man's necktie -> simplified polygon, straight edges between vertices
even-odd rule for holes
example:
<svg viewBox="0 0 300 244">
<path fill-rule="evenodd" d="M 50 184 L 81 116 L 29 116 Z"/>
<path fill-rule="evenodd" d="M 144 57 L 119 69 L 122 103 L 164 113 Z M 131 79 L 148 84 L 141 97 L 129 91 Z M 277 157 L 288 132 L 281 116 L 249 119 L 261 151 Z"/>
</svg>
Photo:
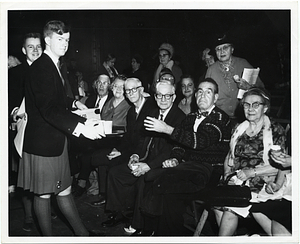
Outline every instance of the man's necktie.
<svg viewBox="0 0 300 244">
<path fill-rule="evenodd" d="M 57 65 L 58 69 L 60 70 L 61 69 L 60 60 L 58 60 Z"/>
<path fill-rule="evenodd" d="M 99 103 L 100 105 L 101 98 L 99 97 L 97 102 L 95 108 L 99 108 Z"/>
<path fill-rule="evenodd" d="M 59 72 L 60 76 L 62 80 L 63 86 L 65 83 L 65 82 L 61 72 L 61 65 L 60 60 L 58 60 L 57 65 Z"/>
<path fill-rule="evenodd" d="M 207 117 L 208 116 L 208 112 L 206 111 L 207 112 L 203 112 L 197 111 L 197 116 L 196 114 L 198 120 L 199 119 L 203 116 L 203 117 Z"/>
<path fill-rule="evenodd" d="M 159 120 L 162 120 L 163 122 L 163 114 L 160 114 Z"/>
</svg>

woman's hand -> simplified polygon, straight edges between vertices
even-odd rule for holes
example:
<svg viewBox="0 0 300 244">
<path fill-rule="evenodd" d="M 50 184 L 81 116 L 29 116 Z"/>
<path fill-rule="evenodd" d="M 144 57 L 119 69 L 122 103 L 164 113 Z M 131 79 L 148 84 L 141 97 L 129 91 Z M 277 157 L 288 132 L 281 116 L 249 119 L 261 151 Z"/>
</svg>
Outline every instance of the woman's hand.
<svg viewBox="0 0 300 244">
<path fill-rule="evenodd" d="M 269 194 L 273 194 L 279 190 L 281 186 L 273 182 L 269 182 L 265 187 L 266 192 Z"/>
<path fill-rule="evenodd" d="M 278 153 L 280 154 L 276 153 L 275 155 L 271 149 L 270 156 L 276 163 L 280 164 L 284 167 L 287 168 L 285 167 L 290 167 L 291 165 L 291 156 L 286 154 L 282 152 Z"/>
<path fill-rule="evenodd" d="M 162 168 L 167 168 L 176 167 L 179 163 L 177 159 L 176 158 L 173 158 L 165 160 L 162 164 Z"/>
<path fill-rule="evenodd" d="M 253 169 L 243 169 L 237 172 L 237 178 L 243 181 L 245 181 L 250 178 L 255 176 L 255 173 Z"/>
<path fill-rule="evenodd" d="M 245 79 L 239 78 L 241 79 L 236 80 L 237 86 L 238 88 L 243 90 L 247 90 L 251 88 L 251 86 Z"/>
</svg>

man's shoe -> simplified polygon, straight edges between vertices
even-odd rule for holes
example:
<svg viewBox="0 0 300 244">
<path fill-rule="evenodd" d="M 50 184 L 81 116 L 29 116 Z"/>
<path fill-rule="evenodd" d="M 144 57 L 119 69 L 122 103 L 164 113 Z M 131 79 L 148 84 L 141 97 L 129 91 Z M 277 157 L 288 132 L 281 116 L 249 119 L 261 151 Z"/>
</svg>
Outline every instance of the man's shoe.
<svg viewBox="0 0 300 244">
<path fill-rule="evenodd" d="M 33 230 L 33 226 L 34 226 L 33 222 L 30 222 L 26 223 L 26 221 L 23 225 L 22 229 L 27 232 L 31 232 Z"/>
<path fill-rule="evenodd" d="M 154 231 L 140 230 L 138 230 L 131 235 L 132 236 L 153 236 L 154 235 Z"/>
<path fill-rule="evenodd" d="M 127 221 L 128 221 L 125 217 L 121 216 L 121 217 L 119 216 L 114 215 L 110 216 L 108 220 L 101 223 L 103 224 L 100 224 L 104 227 L 113 227 L 121 223 L 123 223 Z"/>
<path fill-rule="evenodd" d="M 130 234 L 130 235 L 139 230 L 134 229 L 131 225 L 128 227 L 124 227 L 124 231 L 128 234 Z"/>
<path fill-rule="evenodd" d="M 106 200 L 104 196 L 101 196 L 100 199 L 92 202 L 87 202 L 87 204 L 93 207 L 100 207 L 106 203 Z"/>
</svg>

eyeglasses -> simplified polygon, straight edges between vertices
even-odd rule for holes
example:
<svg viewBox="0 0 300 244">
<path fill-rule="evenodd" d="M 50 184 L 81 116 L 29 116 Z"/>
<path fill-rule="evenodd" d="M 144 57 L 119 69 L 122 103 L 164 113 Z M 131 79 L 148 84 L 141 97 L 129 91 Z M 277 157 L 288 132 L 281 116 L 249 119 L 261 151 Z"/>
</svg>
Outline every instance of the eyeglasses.
<svg viewBox="0 0 300 244">
<path fill-rule="evenodd" d="M 125 89 L 125 93 L 128 94 L 130 94 L 132 91 L 132 93 L 136 93 L 138 89 L 139 88 L 143 86 L 139 86 L 131 89 Z"/>
<path fill-rule="evenodd" d="M 174 80 L 174 78 L 173 77 L 169 77 L 163 76 L 161 77 L 160 77 L 158 81 L 168 81 L 173 82 Z"/>
<path fill-rule="evenodd" d="M 228 51 L 231 46 L 232 45 L 225 45 L 221 47 L 216 47 L 215 50 L 216 52 L 227 51 Z"/>
<path fill-rule="evenodd" d="M 155 97 L 158 99 L 162 100 L 162 98 L 166 98 L 164 99 L 169 100 L 175 95 L 173 94 L 164 94 L 166 95 L 160 94 L 155 94 Z"/>
<path fill-rule="evenodd" d="M 266 105 L 264 103 L 256 102 L 252 103 L 252 104 L 245 102 L 243 103 L 242 104 L 243 108 L 246 109 L 250 109 L 251 106 L 253 109 L 258 109 L 260 105 Z"/>
<path fill-rule="evenodd" d="M 169 56 L 169 54 L 159 54 L 159 58 L 163 58 L 167 56 Z"/>
</svg>

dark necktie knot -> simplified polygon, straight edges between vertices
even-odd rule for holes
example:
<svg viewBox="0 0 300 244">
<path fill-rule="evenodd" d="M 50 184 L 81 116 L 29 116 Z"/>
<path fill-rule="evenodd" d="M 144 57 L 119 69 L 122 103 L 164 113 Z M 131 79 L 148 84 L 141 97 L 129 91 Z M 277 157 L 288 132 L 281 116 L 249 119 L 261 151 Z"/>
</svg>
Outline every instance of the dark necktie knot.
<svg viewBox="0 0 300 244">
<path fill-rule="evenodd" d="M 203 112 L 197 111 L 197 115 L 196 113 L 197 119 L 200 119 L 203 115 L 203 117 L 207 117 L 208 116 L 208 112 L 207 111 Z"/>
<path fill-rule="evenodd" d="M 101 98 L 99 97 L 95 107 L 98 108 L 100 104 Z"/>
<path fill-rule="evenodd" d="M 163 114 L 160 114 L 159 119 L 162 120 L 163 120 Z"/>
</svg>

